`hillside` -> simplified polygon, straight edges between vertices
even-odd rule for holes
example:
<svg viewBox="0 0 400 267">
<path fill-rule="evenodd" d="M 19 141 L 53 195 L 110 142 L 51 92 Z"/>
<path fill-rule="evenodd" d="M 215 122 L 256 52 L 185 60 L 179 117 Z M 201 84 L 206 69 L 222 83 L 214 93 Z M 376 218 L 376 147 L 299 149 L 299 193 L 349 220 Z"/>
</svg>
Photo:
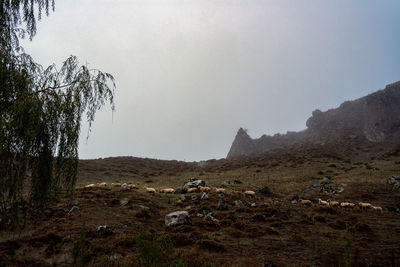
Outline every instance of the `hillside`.
<svg viewBox="0 0 400 267">
<path fill-rule="evenodd" d="M 375 143 L 379 145 L 398 143 L 400 140 L 400 81 L 386 86 L 386 88 L 361 98 L 351 101 L 347 101 L 343 103 L 337 108 L 323 112 L 319 110 L 312 111 L 312 116 L 306 122 L 307 129 L 300 132 L 289 132 L 286 134 L 277 134 L 273 136 L 264 135 L 257 139 L 252 139 L 244 129 L 240 128 L 233 142 L 227 157 L 227 159 L 261 152 L 288 145 L 301 142 L 322 143 L 326 140 L 338 139 L 344 137 L 339 133 L 337 137 L 331 133 L 335 132 L 342 133 L 346 131 L 351 138 L 365 139 L 366 141 Z"/>
</svg>

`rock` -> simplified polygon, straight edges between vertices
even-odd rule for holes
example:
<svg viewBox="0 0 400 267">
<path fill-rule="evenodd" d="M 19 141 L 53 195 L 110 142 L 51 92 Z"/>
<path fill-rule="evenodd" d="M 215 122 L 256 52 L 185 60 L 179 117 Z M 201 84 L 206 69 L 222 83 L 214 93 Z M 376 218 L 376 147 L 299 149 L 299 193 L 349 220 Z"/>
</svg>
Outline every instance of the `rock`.
<svg viewBox="0 0 400 267">
<path fill-rule="evenodd" d="M 388 184 L 393 185 L 393 186 L 395 189 L 399 189 L 400 187 L 400 176 L 390 176 L 388 179 Z"/>
<path fill-rule="evenodd" d="M 315 188 L 316 188 L 320 187 L 321 183 L 320 185 L 320 180 L 318 179 L 312 179 L 314 180 L 310 181 L 310 187 Z"/>
<path fill-rule="evenodd" d="M 201 195 L 201 199 L 204 200 L 208 199 L 208 194 L 205 192 L 204 191 Z"/>
<path fill-rule="evenodd" d="M 198 198 L 196 194 L 192 194 L 191 197 L 192 200 L 197 200 Z"/>
<path fill-rule="evenodd" d="M 197 213 L 196 216 L 202 218 L 204 215 L 200 213 Z"/>
<path fill-rule="evenodd" d="M 136 206 L 140 209 L 145 209 L 149 210 L 150 208 L 146 206 L 142 205 L 138 205 Z"/>
<path fill-rule="evenodd" d="M 241 200 L 237 200 L 233 203 L 235 203 L 235 206 L 239 207 L 243 207 L 244 205 L 242 201 Z"/>
<path fill-rule="evenodd" d="M 344 188 L 342 187 L 338 187 L 337 189 L 337 193 L 342 193 L 344 190 Z"/>
<path fill-rule="evenodd" d="M 69 210 L 68 214 L 70 214 L 76 210 L 80 209 L 79 208 L 78 206 L 71 206 L 73 207 Z"/>
<path fill-rule="evenodd" d="M 102 225 L 97 228 L 97 234 L 101 236 L 106 236 L 110 235 L 115 234 L 115 232 L 113 228 L 109 226 L 105 225 Z"/>
<path fill-rule="evenodd" d="M 234 184 L 244 184 L 239 180 L 234 180 Z"/>
<path fill-rule="evenodd" d="M 223 182 L 223 185 L 230 185 L 230 181 L 228 180 L 227 180 Z"/>
<path fill-rule="evenodd" d="M 267 186 L 265 186 L 265 187 L 261 189 L 256 191 L 256 194 L 259 195 L 266 197 L 270 196 L 271 195 L 271 191 L 269 187 Z"/>
<path fill-rule="evenodd" d="M 257 204 L 255 203 L 251 203 L 251 207 L 257 207 Z"/>
<path fill-rule="evenodd" d="M 74 206 L 78 206 L 79 205 L 79 201 L 78 200 L 74 200 L 70 203 Z"/>
<path fill-rule="evenodd" d="M 330 179 L 331 178 L 325 177 L 320 181 L 321 186 L 322 186 L 326 184 L 330 184 L 335 183 Z"/>
<path fill-rule="evenodd" d="M 127 204 L 128 204 L 129 200 L 128 198 L 124 198 L 120 200 L 120 205 L 123 206 Z"/>
<path fill-rule="evenodd" d="M 126 189 L 127 187 L 127 183 L 123 183 L 121 186 L 122 189 Z"/>
<path fill-rule="evenodd" d="M 188 212 L 186 211 L 176 211 L 171 213 L 170 213 L 165 216 L 165 225 L 168 226 L 174 226 L 186 224 L 191 224 L 191 219 Z"/>
<path fill-rule="evenodd" d="M 222 199 L 221 198 L 218 202 L 218 210 L 228 210 L 228 206 L 226 202 Z"/>
<path fill-rule="evenodd" d="M 223 199 L 225 195 L 222 193 L 220 193 L 219 192 L 218 197 L 222 199 L 222 197 Z"/>
<path fill-rule="evenodd" d="M 174 194 L 185 194 L 187 190 L 186 189 L 178 188 L 179 189 L 175 189 Z"/>
<path fill-rule="evenodd" d="M 209 213 L 208 214 L 204 216 L 203 220 L 211 221 L 216 222 L 220 221 L 212 216 L 212 212 L 211 212 Z"/>
<path fill-rule="evenodd" d="M 188 188 L 192 188 L 196 187 L 196 188 L 200 186 L 205 186 L 205 182 L 201 180 L 195 180 L 191 181 L 185 184 L 182 188 L 182 189 L 187 190 Z"/>
<path fill-rule="evenodd" d="M 186 199 L 185 195 L 183 194 L 182 193 L 179 199 L 181 201 L 185 201 Z"/>
<path fill-rule="evenodd" d="M 187 206 L 186 205 L 185 210 L 190 210 L 192 208 L 189 204 L 189 206 Z"/>
<path fill-rule="evenodd" d="M 297 204 L 298 201 L 295 199 L 294 199 L 290 202 L 293 204 Z"/>
</svg>

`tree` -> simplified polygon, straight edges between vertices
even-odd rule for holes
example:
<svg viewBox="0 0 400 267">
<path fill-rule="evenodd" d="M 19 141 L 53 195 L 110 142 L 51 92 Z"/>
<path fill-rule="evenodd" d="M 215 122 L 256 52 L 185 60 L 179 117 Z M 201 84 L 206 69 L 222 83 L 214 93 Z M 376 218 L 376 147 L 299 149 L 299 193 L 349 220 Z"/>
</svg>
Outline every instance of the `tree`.
<svg viewBox="0 0 400 267">
<path fill-rule="evenodd" d="M 0 217 L 1 221 L 11 221 L 20 226 L 21 217 L 25 212 L 27 205 L 39 210 L 46 206 L 50 198 L 62 190 L 72 191 L 76 182 L 78 161 L 78 144 L 82 117 L 86 115 L 90 127 L 95 117 L 96 111 L 109 102 L 113 111 L 115 106 L 113 100 L 115 85 L 113 76 L 96 69 L 90 69 L 87 65 L 79 66 L 77 58 L 73 56 L 69 57 L 58 70 L 54 64 L 45 69 L 33 60 L 19 45 L 19 39 L 27 36 L 32 40 L 36 32 L 36 20 L 41 18 L 43 11 L 48 15 L 51 8 L 54 12 L 54 1 L 44 0 L 0 0 Z"/>
</svg>

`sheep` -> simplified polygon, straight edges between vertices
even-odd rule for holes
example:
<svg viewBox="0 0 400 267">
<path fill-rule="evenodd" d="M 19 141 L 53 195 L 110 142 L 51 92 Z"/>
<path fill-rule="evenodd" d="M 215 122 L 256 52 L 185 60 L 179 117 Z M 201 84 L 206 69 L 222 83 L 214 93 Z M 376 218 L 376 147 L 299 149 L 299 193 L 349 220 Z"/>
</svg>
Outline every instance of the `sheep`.
<svg viewBox="0 0 400 267">
<path fill-rule="evenodd" d="M 349 203 L 349 207 L 353 208 L 357 205 L 355 203 Z"/>
<path fill-rule="evenodd" d="M 212 188 L 208 187 L 199 186 L 199 190 L 202 192 L 206 192 L 212 190 L 210 189 Z"/>
<path fill-rule="evenodd" d="M 101 182 L 103 183 L 99 183 L 98 182 L 97 187 L 106 187 L 107 185 L 107 183 L 105 182 Z"/>
<path fill-rule="evenodd" d="M 339 206 L 339 202 L 337 201 L 329 201 L 329 206 L 335 207 Z"/>
<path fill-rule="evenodd" d="M 97 186 L 94 184 L 87 184 L 89 185 L 85 185 L 84 188 L 91 188 Z"/>
<path fill-rule="evenodd" d="M 121 183 L 111 183 L 111 186 L 116 187 L 121 187 Z"/>
<path fill-rule="evenodd" d="M 308 205 L 312 205 L 312 204 L 311 200 L 300 199 L 297 201 L 301 204 Z"/>
<path fill-rule="evenodd" d="M 357 204 L 359 205 L 358 206 L 362 209 L 371 209 L 372 207 L 373 206 L 369 203 L 365 203 L 361 202 Z"/>
<path fill-rule="evenodd" d="M 191 188 L 189 188 L 187 189 L 187 193 L 197 192 L 198 189 L 195 187 Z"/>
<path fill-rule="evenodd" d="M 128 184 L 123 188 L 130 189 L 138 189 L 138 187 L 134 184 Z"/>
<path fill-rule="evenodd" d="M 215 188 L 216 193 L 224 193 L 226 190 L 223 188 Z"/>
<path fill-rule="evenodd" d="M 156 193 L 156 190 L 153 188 L 144 187 L 144 189 L 145 189 L 147 193 L 152 193 L 152 194 Z"/>
<path fill-rule="evenodd" d="M 324 201 L 321 199 L 318 200 L 319 205 L 324 206 L 329 206 L 329 202 L 325 201 Z"/>
<path fill-rule="evenodd" d="M 246 190 L 245 192 L 244 190 L 244 194 L 247 196 L 255 197 L 255 192 L 250 190 Z"/>
<path fill-rule="evenodd" d="M 171 194 L 175 192 L 176 191 L 172 188 L 166 188 L 159 191 L 162 193 L 170 193 Z"/>
<path fill-rule="evenodd" d="M 350 207 L 350 204 L 352 203 L 346 202 L 342 202 L 341 204 L 340 202 L 340 207 L 347 208 L 345 207 Z"/>
<path fill-rule="evenodd" d="M 376 206 L 372 206 L 372 208 L 374 211 L 381 212 L 383 211 L 382 207 Z"/>
</svg>

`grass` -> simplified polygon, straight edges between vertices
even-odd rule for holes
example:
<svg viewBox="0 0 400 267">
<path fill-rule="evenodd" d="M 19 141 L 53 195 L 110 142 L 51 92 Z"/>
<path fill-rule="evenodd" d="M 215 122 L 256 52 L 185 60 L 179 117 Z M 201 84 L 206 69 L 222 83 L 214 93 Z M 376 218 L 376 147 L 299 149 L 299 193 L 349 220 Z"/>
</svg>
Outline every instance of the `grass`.
<svg viewBox="0 0 400 267">
<path fill-rule="evenodd" d="M 72 202 L 64 195 L 50 208 L 56 212 L 47 218 L 36 219 L 37 223 L 20 236 L 12 235 L 7 228 L 0 229 L 0 265 L 31 265 L 50 266 L 64 263 L 91 266 L 156 266 L 164 263 L 168 266 L 261 266 L 268 261 L 272 261 L 278 266 L 306 265 L 331 266 L 353 266 L 362 263 L 389 266 L 400 263 L 399 215 L 395 212 L 389 212 L 386 207 L 397 207 L 400 202 L 400 193 L 386 184 L 387 177 L 400 174 L 400 156 L 396 154 L 379 156 L 372 160 L 355 164 L 349 158 L 337 156 L 331 157 L 325 153 L 294 151 L 291 155 L 288 151 L 237 160 L 209 161 L 203 164 L 122 157 L 97 160 L 80 161 L 78 186 L 73 197 L 79 202 L 79 210 L 69 214 L 62 210 Z M 218 196 L 215 192 L 209 192 L 209 199 L 192 201 L 189 194 L 184 202 L 177 204 L 180 195 L 148 194 L 141 187 L 148 186 L 158 189 L 169 187 L 178 188 L 192 177 L 197 177 L 204 180 L 208 186 L 218 187 L 227 179 L 232 183 L 226 186 L 225 200 L 229 205 L 229 211 L 217 210 Z M 385 208 L 383 213 L 359 210 L 317 206 L 318 198 L 354 202 L 366 201 Z M 320 179 L 329 175 L 337 185 L 344 187 L 342 194 L 324 195 L 317 189 L 309 188 L 311 179 Z M 187 209 L 192 219 L 192 225 L 169 227 L 164 226 L 164 216 L 170 212 Z M 139 189 L 123 191 L 119 188 L 97 189 L 81 189 L 84 184 L 103 182 L 130 182 L 138 185 Z M 270 190 L 270 195 L 251 199 L 233 191 L 258 190 L 267 186 Z M 108 225 L 114 228 L 116 233 L 109 236 L 100 236 L 95 233 L 98 225 Z M 311 207 L 290 202 L 296 196 L 314 201 Z M 211 212 L 219 222 L 208 222 L 195 215 Z M 242 200 L 244 207 L 235 207 L 234 200 Z M 119 200 L 129 198 L 129 203 L 121 207 Z M 258 207 L 250 207 L 251 202 L 256 202 Z M 139 208 L 140 204 L 149 208 Z M 238 180 L 242 184 L 232 182 Z"/>
</svg>

